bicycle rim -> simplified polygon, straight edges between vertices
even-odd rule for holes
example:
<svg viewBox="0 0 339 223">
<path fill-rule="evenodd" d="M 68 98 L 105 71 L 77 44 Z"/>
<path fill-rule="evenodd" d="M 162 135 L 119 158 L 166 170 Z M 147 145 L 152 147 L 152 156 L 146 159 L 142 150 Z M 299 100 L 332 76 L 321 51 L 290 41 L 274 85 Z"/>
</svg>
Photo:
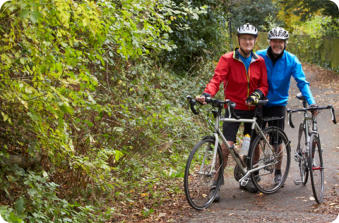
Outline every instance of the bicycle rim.
<svg viewBox="0 0 339 223">
<path fill-rule="evenodd" d="M 262 192 L 268 194 L 276 192 L 284 183 L 287 177 L 289 171 L 290 163 L 290 146 L 289 141 L 286 135 L 280 128 L 274 127 L 270 127 L 263 130 L 265 138 L 260 135 L 256 137 L 252 145 L 251 150 L 250 169 L 261 168 L 255 172 L 251 176 L 252 180 L 257 189 Z M 277 171 L 275 170 L 280 170 L 281 174 L 280 180 L 276 179 Z"/>
<path fill-rule="evenodd" d="M 212 164 L 215 144 L 215 141 L 213 137 L 209 137 L 202 140 L 197 144 L 195 146 L 191 152 L 187 161 L 185 170 L 184 183 L 184 187 L 187 200 L 192 207 L 198 210 L 204 209 L 211 205 L 216 196 L 216 192 L 219 188 L 211 192 L 210 193 L 210 189 L 215 179 L 220 180 L 220 176 L 222 175 L 222 171 L 219 171 L 219 177 L 215 177 L 218 168 L 211 168 Z M 219 145 L 217 153 L 216 165 L 214 165 L 219 167 L 222 162 L 221 150 Z M 221 184 L 217 183 L 217 187 Z"/>
<path fill-rule="evenodd" d="M 324 183 L 324 172 L 322 154 L 320 141 L 318 137 L 314 134 L 311 135 L 310 144 L 309 166 L 313 194 L 315 199 L 317 203 L 321 203 L 323 201 Z"/>
<path fill-rule="evenodd" d="M 308 160 L 306 154 L 306 138 L 303 126 L 303 124 L 301 124 L 299 128 L 299 134 L 298 138 L 299 142 L 296 152 L 299 153 L 299 157 L 298 164 L 300 176 L 300 180 L 303 185 L 306 185 L 308 178 L 309 173 L 308 172 Z"/>
</svg>

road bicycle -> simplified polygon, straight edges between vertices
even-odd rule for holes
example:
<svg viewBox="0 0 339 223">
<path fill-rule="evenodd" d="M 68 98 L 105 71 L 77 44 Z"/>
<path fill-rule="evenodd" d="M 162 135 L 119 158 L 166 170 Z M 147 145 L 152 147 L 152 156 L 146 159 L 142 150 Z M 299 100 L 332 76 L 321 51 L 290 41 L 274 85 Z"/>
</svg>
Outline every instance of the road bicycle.
<svg viewBox="0 0 339 223">
<path fill-rule="evenodd" d="M 334 109 L 331 105 L 319 107 L 307 107 L 306 100 L 304 96 L 300 93 L 295 97 L 302 101 L 303 107 L 302 109 L 295 109 L 293 110 L 287 109 L 288 117 L 288 122 L 291 127 L 294 128 L 294 125 L 292 121 L 292 113 L 299 112 L 304 112 L 304 117 L 302 121 L 299 126 L 298 135 L 298 142 L 295 153 L 295 161 L 298 162 L 300 178 L 293 181 L 297 185 L 301 184 L 305 186 L 310 175 L 313 194 L 316 202 L 320 204 L 323 200 L 324 188 L 324 163 L 323 159 L 319 132 L 318 131 L 316 115 L 314 117 L 313 112 L 317 110 L 323 110 L 328 109 L 331 111 L 332 119 L 333 123 L 336 124 L 336 120 L 335 116 Z"/>
<path fill-rule="evenodd" d="M 290 142 L 282 129 L 275 127 L 270 127 L 263 129 L 257 121 L 262 118 L 261 113 L 259 108 L 268 102 L 267 100 L 260 100 L 257 105 L 255 111 L 255 116 L 251 119 L 243 119 L 238 117 L 234 111 L 235 103 L 229 100 L 222 101 L 208 97 L 204 100 L 210 105 L 206 116 L 211 130 L 213 134 L 203 137 L 194 147 L 190 153 L 186 164 L 184 178 L 184 187 L 187 200 L 191 207 L 200 210 L 207 208 L 212 204 L 220 187 L 224 182 L 224 174 L 222 166 L 226 163 L 220 143 L 223 143 L 230 153 L 240 170 L 240 176 L 236 177 L 241 186 L 246 186 L 250 179 L 258 190 L 266 194 L 270 194 L 276 192 L 284 183 L 288 174 L 290 163 Z M 220 122 L 235 122 L 252 123 L 252 133 L 256 130 L 257 136 L 252 140 L 246 160 L 241 158 L 234 145 L 230 146 L 225 137 L 220 129 Z M 199 103 L 190 96 L 187 96 L 188 101 L 191 109 L 194 114 L 200 114 L 196 108 Z M 280 167 L 282 176 L 281 181 L 277 183 L 274 180 L 275 169 Z M 274 117 L 262 120 L 269 121 L 280 119 L 283 117 Z M 222 112 L 225 106 L 227 109 L 227 116 L 222 117 Z M 215 185 L 215 189 L 211 190 L 212 185 Z"/>
</svg>

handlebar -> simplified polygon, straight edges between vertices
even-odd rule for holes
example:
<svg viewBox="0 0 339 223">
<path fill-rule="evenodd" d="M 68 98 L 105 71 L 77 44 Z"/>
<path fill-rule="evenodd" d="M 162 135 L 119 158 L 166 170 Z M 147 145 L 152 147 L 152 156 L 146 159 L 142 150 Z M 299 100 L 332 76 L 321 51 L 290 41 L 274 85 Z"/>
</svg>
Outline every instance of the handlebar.
<svg viewBox="0 0 339 223">
<path fill-rule="evenodd" d="M 200 114 L 199 113 L 195 108 L 195 106 L 197 102 L 195 99 L 194 99 L 189 95 L 186 97 L 189 103 L 191 111 L 196 115 Z M 198 102 L 201 104 L 199 101 Z"/>
<path fill-rule="evenodd" d="M 333 123 L 336 124 L 337 122 L 336 123 L 335 111 L 332 105 L 329 105 L 327 106 L 310 107 L 308 108 L 295 109 L 293 110 L 287 109 L 288 117 L 288 122 L 292 129 L 293 127 L 294 129 L 294 125 L 292 121 L 292 113 L 299 112 L 305 112 L 309 111 L 311 112 L 317 110 L 323 110 L 330 109 L 331 113 L 331 118 Z"/>
<path fill-rule="evenodd" d="M 229 113 L 233 117 L 237 119 L 241 119 L 240 118 L 239 116 L 235 114 L 234 109 L 236 105 L 236 103 L 231 101 L 232 100 L 226 99 L 225 101 L 217 100 L 219 99 L 214 99 L 210 97 L 206 97 L 205 100 L 206 103 L 212 105 L 212 107 L 218 108 L 218 110 L 221 114 L 221 109 L 225 106 L 223 105 L 227 105 Z M 190 108 L 194 114 L 198 115 L 200 113 L 195 109 L 195 105 L 197 104 L 197 102 L 202 105 L 202 103 L 194 99 L 189 95 L 186 97 L 190 105 Z M 259 105 L 263 105 L 267 104 L 268 100 L 266 99 L 264 100 L 259 100 L 257 104 L 255 106 Z"/>
<path fill-rule="evenodd" d="M 235 113 L 234 115 L 233 109 L 236 105 L 237 104 L 229 100 L 222 101 L 217 99 L 214 99 L 210 97 L 206 97 L 205 100 L 206 103 L 212 105 L 212 107 L 218 108 L 221 112 L 221 110 L 226 103 L 231 109 L 232 115 L 233 117 L 239 118 Z M 198 102 L 201 106 L 202 104 L 202 103 L 194 99 L 189 95 L 185 98 L 187 98 L 190 105 L 190 108 L 194 114 L 198 115 L 199 113 L 196 109 L 195 107 Z"/>
</svg>

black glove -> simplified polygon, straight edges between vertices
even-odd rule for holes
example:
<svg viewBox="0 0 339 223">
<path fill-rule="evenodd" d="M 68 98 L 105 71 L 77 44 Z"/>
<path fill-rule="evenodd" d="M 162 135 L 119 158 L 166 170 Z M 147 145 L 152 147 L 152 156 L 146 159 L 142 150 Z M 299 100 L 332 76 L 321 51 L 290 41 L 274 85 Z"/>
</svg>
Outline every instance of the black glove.
<svg viewBox="0 0 339 223">
<path fill-rule="evenodd" d="M 207 97 L 211 97 L 211 95 L 207 93 L 203 92 L 205 93 L 202 93 L 202 96 L 205 96 L 205 99 Z"/>
<path fill-rule="evenodd" d="M 263 94 L 258 88 L 257 90 L 256 90 L 253 92 L 252 93 L 246 100 L 246 104 L 253 105 L 257 104 L 260 99 L 262 98 Z"/>
</svg>

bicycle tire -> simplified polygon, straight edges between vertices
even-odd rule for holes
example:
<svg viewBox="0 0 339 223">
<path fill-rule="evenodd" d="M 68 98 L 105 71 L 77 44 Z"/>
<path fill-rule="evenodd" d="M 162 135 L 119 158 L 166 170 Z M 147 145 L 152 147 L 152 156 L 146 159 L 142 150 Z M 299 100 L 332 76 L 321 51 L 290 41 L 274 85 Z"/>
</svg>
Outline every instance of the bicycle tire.
<svg viewBox="0 0 339 223">
<path fill-rule="evenodd" d="M 300 177 L 300 181 L 304 186 L 307 183 L 309 174 L 308 167 L 308 159 L 306 151 L 306 135 L 304 130 L 303 123 L 301 123 L 299 127 L 298 138 L 298 143 L 296 151 L 299 155 L 298 164 Z"/>
<path fill-rule="evenodd" d="M 213 174 L 211 167 L 213 156 L 215 144 L 215 139 L 212 135 L 204 138 L 195 145 L 188 158 L 185 169 L 184 182 L 184 187 L 186 198 L 191 207 L 195 209 L 200 210 L 204 209 L 210 206 L 213 202 L 216 196 L 216 193 L 220 186 L 223 173 L 223 170 L 219 171 L 219 175 L 217 178 L 216 190 L 215 190 L 210 193 L 210 189 L 215 178 L 215 169 Z M 219 167 L 223 165 L 223 159 L 220 145 L 218 145 L 217 154 L 216 165 L 221 164 Z"/>
<path fill-rule="evenodd" d="M 272 126 L 265 129 L 263 131 L 265 138 L 260 134 L 255 138 L 251 146 L 250 157 L 250 163 L 249 167 L 252 169 L 265 165 L 267 167 L 262 168 L 251 174 L 252 181 L 258 190 L 266 194 L 270 194 L 275 192 L 283 186 L 288 174 L 290 166 L 290 143 L 285 133 L 280 128 Z M 281 179 L 277 184 L 275 177 L 276 168 L 279 168 L 281 171 Z M 277 145 L 273 147 L 271 144 Z M 279 166 L 279 162 L 281 162 L 280 168 Z"/>
<path fill-rule="evenodd" d="M 322 153 L 320 140 L 317 134 L 313 133 L 312 133 L 310 138 L 309 153 L 309 169 L 312 187 L 313 194 L 315 199 L 318 204 L 322 203 L 323 199 L 324 187 L 324 171 Z"/>
</svg>

